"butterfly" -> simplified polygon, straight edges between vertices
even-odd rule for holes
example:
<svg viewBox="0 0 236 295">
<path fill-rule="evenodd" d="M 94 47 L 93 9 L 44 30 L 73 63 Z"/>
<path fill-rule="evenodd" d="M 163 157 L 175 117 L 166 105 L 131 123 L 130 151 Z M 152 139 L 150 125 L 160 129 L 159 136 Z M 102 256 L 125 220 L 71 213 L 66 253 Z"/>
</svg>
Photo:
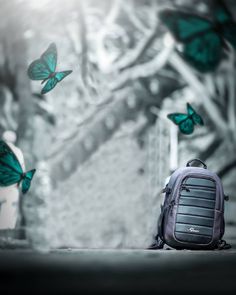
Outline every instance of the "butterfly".
<svg viewBox="0 0 236 295">
<path fill-rule="evenodd" d="M 57 84 L 57 83 L 61 81 L 73 71 L 69 70 L 60 72 L 56 72 L 57 58 L 57 49 L 55 43 L 52 43 L 48 48 L 41 56 L 40 58 L 32 62 L 29 66 L 28 71 L 28 75 L 30 79 L 35 80 L 42 80 L 41 84 L 46 83 L 41 92 L 41 94 L 44 94 L 52 90 Z"/>
<path fill-rule="evenodd" d="M 200 115 L 198 115 L 191 105 L 188 102 L 187 105 L 187 114 L 177 113 L 172 113 L 167 115 L 168 118 L 177 125 L 179 126 L 179 130 L 184 134 L 189 134 L 193 133 L 194 129 L 194 125 L 198 124 L 199 125 L 204 125 L 203 119 L 202 119 Z"/>
<path fill-rule="evenodd" d="M 0 186 L 6 187 L 16 183 L 21 184 L 19 183 L 23 183 L 21 189 L 24 194 L 29 190 L 31 183 L 31 181 L 36 171 L 35 169 L 31 170 L 27 172 L 23 172 L 23 169 L 16 156 L 8 144 L 1 140 L 0 141 Z"/>
<path fill-rule="evenodd" d="M 230 12 L 221 0 L 212 0 L 212 4 L 213 20 L 209 20 L 208 18 L 202 17 L 182 11 L 166 9 L 161 11 L 159 15 L 160 18 L 164 24 L 170 31 L 178 42 L 183 43 L 183 50 L 181 53 L 185 60 L 196 69 L 202 73 L 212 71 L 219 65 L 224 53 L 223 49 L 227 47 L 227 41 L 236 49 L 236 25 Z"/>
</svg>

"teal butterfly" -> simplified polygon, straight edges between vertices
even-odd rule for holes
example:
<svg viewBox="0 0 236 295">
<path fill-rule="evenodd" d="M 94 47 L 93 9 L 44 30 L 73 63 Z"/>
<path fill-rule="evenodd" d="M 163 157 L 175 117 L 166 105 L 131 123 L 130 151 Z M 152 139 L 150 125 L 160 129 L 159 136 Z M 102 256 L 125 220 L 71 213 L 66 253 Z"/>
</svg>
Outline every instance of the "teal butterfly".
<svg viewBox="0 0 236 295">
<path fill-rule="evenodd" d="M 16 156 L 10 147 L 4 141 L 0 140 L 0 186 L 9 186 L 13 184 L 18 183 L 18 184 L 22 183 L 22 191 L 24 194 L 29 190 L 31 183 L 31 181 L 33 177 L 36 170 L 34 169 L 27 172 L 23 172 L 23 170 Z"/>
<path fill-rule="evenodd" d="M 224 53 L 223 49 L 227 47 L 227 41 L 236 49 L 236 25 L 231 14 L 225 5 L 222 0 L 214 0 L 212 3 L 213 20 L 202 17 L 181 11 L 167 9 L 160 12 L 159 17 L 177 40 L 184 45 L 182 55 L 187 62 L 199 71 L 204 73 L 205 72 L 213 71 L 219 65 Z"/>
<path fill-rule="evenodd" d="M 42 80 L 41 84 L 46 83 L 41 92 L 41 94 L 44 94 L 52 90 L 57 84 L 57 83 L 61 81 L 72 72 L 71 70 L 59 72 L 56 72 L 57 58 L 57 50 L 56 46 L 53 42 L 49 47 L 42 55 L 40 58 L 32 62 L 29 66 L 28 71 L 28 75 L 30 79 L 35 80 Z"/>
<path fill-rule="evenodd" d="M 189 134 L 193 133 L 194 129 L 194 125 L 198 124 L 199 125 L 204 125 L 203 119 L 202 119 L 200 115 L 198 115 L 191 105 L 188 102 L 187 105 L 187 114 L 177 113 L 172 113 L 167 115 L 168 118 L 177 125 L 179 126 L 179 130 L 184 134 Z"/>
</svg>

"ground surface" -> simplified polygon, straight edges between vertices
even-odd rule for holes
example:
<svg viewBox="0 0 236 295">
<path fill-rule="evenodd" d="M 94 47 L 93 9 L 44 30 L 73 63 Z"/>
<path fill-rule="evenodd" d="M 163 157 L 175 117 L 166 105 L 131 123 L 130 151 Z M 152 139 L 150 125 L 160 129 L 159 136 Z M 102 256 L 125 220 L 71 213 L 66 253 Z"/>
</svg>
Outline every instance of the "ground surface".
<svg viewBox="0 0 236 295">
<path fill-rule="evenodd" d="M 15 292 L 22 294 L 81 294 L 92 293 L 127 294 L 136 293 L 148 294 L 151 290 L 155 294 L 177 293 L 186 294 L 235 294 L 236 288 L 236 234 L 235 227 L 228 226 L 225 238 L 233 245 L 232 249 L 220 251 L 183 251 L 170 250 L 154 251 L 138 249 L 134 250 L 79 250 L 73 249 L 57 250 L 44 254 L 34 252 L 30 250 L 0 250 L 0 280 L 1 294 L 11 294 Z"/>
</svg>

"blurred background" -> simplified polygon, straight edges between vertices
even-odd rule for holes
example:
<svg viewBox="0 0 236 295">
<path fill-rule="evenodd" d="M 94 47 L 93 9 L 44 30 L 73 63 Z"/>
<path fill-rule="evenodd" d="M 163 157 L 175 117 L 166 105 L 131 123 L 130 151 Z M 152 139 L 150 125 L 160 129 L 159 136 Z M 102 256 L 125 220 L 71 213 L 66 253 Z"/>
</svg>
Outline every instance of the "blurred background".
<svg viewBox="0 0 236 295">
<path fill-rule="evenodd" d="M 30 191 L 26 196 L 20 196 L 18 221 L 15 230 L 0 230 L 1 245 L 7 247 L 25 244 L 37 249 L 62 248 L 147 248 L 156 234 L 156 227 L 161 199 L 160 193 L 168 176 L 177 168 L 184 165 L 190 158 L 199 158 L 207 163 L 208 167 L 222 178 L 226 194 L 231 196 L 226 208 L 226 223 L 234 223 L 235 196 L 236 185 L 235 130 L 235 51 L 229 50 L 214 73 L 200 74 L 184 62 L 175 49 L 176 44 L 158 18 L 158 11 L 165 7 L 181 9 L 186 8 L 195 13 L 210 16 L 208 1 L 182 0 L 169 1 L 155 0 L 104 0 L 100 1 L 90 0 L 12 0 L 6 1 L 0 0 L 0 137 L 10 139 L 23 152 L 27 169 L 37 168 Z M 71 74 L 49 93 L 41 96 L 41 82 L 28 80 L 27 70 L 30 63 L 41 55 L 52 42 L 56 42 L 58 53 L 57 70 L 74 70 Z M 190 103 L 203 118 L 205 126 L 196 127 L 193 134 L 187 136 L 179 133 L 177 126 L 167 119 L 167 113 L 186 112 L 186 102 Z M 231 11 L 235 11 L 235 1 L 225 1 Z"/>
</svg>

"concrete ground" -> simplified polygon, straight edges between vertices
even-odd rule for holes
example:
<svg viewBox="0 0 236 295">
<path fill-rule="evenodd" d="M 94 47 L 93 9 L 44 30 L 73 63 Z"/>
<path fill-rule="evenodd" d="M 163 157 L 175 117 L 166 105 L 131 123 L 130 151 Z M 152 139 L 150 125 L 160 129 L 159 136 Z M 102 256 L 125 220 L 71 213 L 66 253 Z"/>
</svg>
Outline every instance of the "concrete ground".
<svg viewBox="0 0 236 295">
<path fill-rule="evenodd" d="M 147 294 L 152 291 L 156 294 L 178 293 L 187 294 L 212 294 L 235 294 L 236 290 L 236 232 L 234 226 L 227 226 L 225 239 L 232 244 L 232 249 L 219 251 L 192 251 L 162 250 L 154 251 L 138 249 L 134 250 L 78 250 L 74 249 L 56 250 L 46 254 L 37 253 L 30 250 L 0 250 L 0 294 L 11 294 L 15 293 L 26 294 L 85 294 L 89 293 L 124 294 L 140 293 Z"/>
</svg>

